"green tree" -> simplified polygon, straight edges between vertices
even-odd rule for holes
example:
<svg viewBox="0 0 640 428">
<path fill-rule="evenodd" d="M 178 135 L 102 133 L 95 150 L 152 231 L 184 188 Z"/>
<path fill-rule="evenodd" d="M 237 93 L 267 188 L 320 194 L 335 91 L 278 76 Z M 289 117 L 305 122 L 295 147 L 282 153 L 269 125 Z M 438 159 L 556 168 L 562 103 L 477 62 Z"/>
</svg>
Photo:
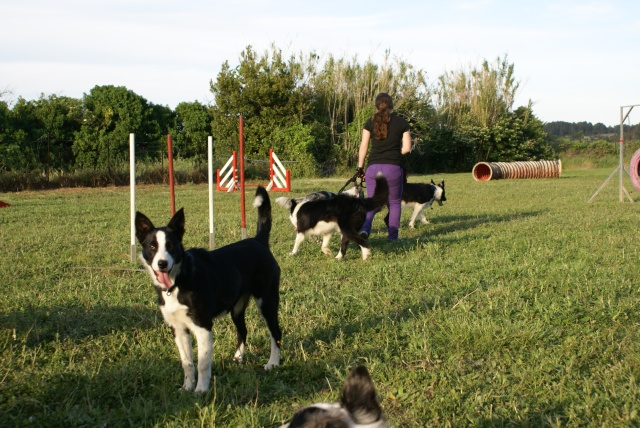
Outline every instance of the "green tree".
<svg viewBox="0 0 640 428">
<path fill-rule="evenodd" d="M 28 101 L 20 96 L 12 108 L 12 124 L 13 130 L 9 138 L 9 142 L 19 153 L 14 152 L 12 157 L 15 169 L 22 170 L 38 170 L 42 168 L 42 155 L 46 149 L 46 142 L 42 137 L 42 132 L 41 127 L 35 113 L 35 106 L 33 101 Z"/>
<path fill-rule="evenodd" d="M 46 140 L 46 153 L 44 157 L 43 162 L 46 171 L 47 181 L 49 178 L 51 165 L 56 165 L 63 169 L 71 160 L 71 154 L 69 148 L 71 147 L 73 135 L 81 127 L 81 104 L 79 100 L 74 99 L 67 97 L 60 97 L 54 94 L 46 96 L 43 93 L 38 100 L 33 102 L 33 112 L 39 124 L 38 131 L 39 135 L 38 140 Z"/>
<path fill-rule="evenodd" d="M 245 150 L 246 156 L 266 158 L 268 151 L 276 142 L 272 136 L 275 132 L 294 125 L 303 124 L 310 109 L 301 89 L 300 66 L 294 57 L 284 58 L 281 51 L 273 46 L 260 57 L 249 45 L 241 54 L 240 63 L 236 68 L 231 68 L 228 62 L 224 63 L 215 83 L 211 81 L 211 91 L 214 95 L 215 103 L 211 110 L 212 118 L 212 132 L 216 141 L 217 153 L 225 156 L 238 148 L 239 135 L 238 115 L 243 114 Z M 287 156 L 284 152 L 278 156 Z"/>
<path fill-rule="evenodd" d="M 4 100 L 0 100 L 0 171 L 19 171 L 28 170 L 37 167 L 37 160 L 32 150 L 29 150 L 24 144 L 27 139 L 26 133 L 18 128 L 13 110 L 9 109 L 8 103 Z"/>
<path fill-rule="evenodd" d="M 487 161 L 500 161 L 504 162 L 538 160 L 547 159 L 553 156 L 553 150 L 546 140 L 546 134 L 543 123 L 533 115 L 531 104 L 526 107 L 519 107 L 515 112 L 503 114 L 489 130 L 487 149 L 487 153 L 483 154 L 482 158 Z"/>
<path fill-rule="evenodd" d="M 175 148 L 178 156 L 185 158 L 193 158 L 198 169 L 201 163 L 205 162 L 207 157 L 207 140 L 211 133 L 212 116 L 208 107 L 196 101 L 194 102 L 185 102 L 181 103 L 176 107 L 175 114 Z"/>
<path fill-rule="evenodd" d="M 135 156 L 149 157 L 149 147 L 157 147 L 161 127 L 154 118 L 154 111 L 145 99 L 124 87 L 107 86 L 95 86 L 89 93 L 83 96 L 83 123 L 81 129 L 76 133 L 73 151 L 76 157 L 76 166 L 83 168 L 105 168 L 109 170 L 118 164 L 125 162 L 128 156 L 129 133 L 136 133 L 136 142 L 139 146 Z"/>
</svg>

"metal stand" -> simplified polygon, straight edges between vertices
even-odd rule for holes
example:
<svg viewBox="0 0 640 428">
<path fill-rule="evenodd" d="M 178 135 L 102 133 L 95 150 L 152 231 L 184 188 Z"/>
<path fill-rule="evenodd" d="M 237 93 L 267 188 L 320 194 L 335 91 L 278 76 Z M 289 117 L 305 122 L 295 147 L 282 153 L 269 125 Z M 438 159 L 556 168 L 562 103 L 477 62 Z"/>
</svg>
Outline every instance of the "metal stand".
<svg viewBox="0 0 640 428">
<path fill-rule="evenodd" d="M 626 196 L 632 204 L 634 202 L 627 190 L 624 187 L 623 182 L 624 172 L 629 176 L 629 172 L 624 167 L 624 150 L 623 152 L 624 144 L 624 122 L 634 107 L 639 105 L 631 105 L 629 106 L 620 106 L 620 130 L 619 153 L 619 165 L 610 175 L 595 193 L 591 197 L 588 202 L 591 203 L 599 193 L 608 183 L 614 176 L 617 171 L 619 174 L 619 202 L 624 202 L 624 196 Z M 627 108 L 628 110 L 624 115 L 624 109 Z"/>
</svg>

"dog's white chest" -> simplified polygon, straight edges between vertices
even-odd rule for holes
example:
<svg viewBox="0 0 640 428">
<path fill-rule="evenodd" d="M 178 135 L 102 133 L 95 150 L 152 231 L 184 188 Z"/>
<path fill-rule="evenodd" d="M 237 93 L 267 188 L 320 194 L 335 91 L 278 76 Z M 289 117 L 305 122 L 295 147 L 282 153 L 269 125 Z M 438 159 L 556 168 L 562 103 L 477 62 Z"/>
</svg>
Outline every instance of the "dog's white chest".
<svg viewBox="0 0 640 428">
<path fill-rule="evenodd" d="M 179 292 L 176 288 L 169 296 L 166 292 L 163 295 L 164 304 L 160 307 L 164 320 L 171 326 L 176 327 L 182 325 L 186 326 L 193 323 L 188 315 L 188 307 L 180 303 L 177 298 Z"/>
</svg>

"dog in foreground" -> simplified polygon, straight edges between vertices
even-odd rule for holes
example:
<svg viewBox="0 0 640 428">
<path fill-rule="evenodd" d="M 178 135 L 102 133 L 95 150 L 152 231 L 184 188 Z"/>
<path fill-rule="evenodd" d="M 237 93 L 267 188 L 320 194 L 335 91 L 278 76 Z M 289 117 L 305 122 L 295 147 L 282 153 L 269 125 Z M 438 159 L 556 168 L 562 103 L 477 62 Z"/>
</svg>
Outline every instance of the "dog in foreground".
<svg viewBox="0 0 640 428">
<path fill-rule="evenodd" d="M 309 200 L 305 200 L 298 204 L 297 199 L 279 198 L 275 201 L 290 209 L 290 220 L 297 232 L 295 241 L 291 254 L 296 254 L 300 245 L 304 240 L 305 236 L 310 235 L 321 236 L 323 240 L 321 249 L 323 253 L 331 255 L 328 244 L 334 230 L 339 230 L 342 235 L 340 249 L 336 257 L 340 259 L 345 255 L 348 244 L 351 240 L 361 247 L 363 261 L 372 253 L 368 241 L 359 235 L 359 230 L 364 222 L 366 212 L 380 209 L 388 203 L 388 194 L 389 190 L 386 178 L 381 174 L 376 177 L 376 189 L 372 198 L 360 198 L 348 193 L 339 193 L 332 197 Z"/>
<path fill-rule="evenodd" d="M 423 224 L 428 224 L 429 222 L 424 213 L 427 208 L 431 207 L 434 202 L 438 203 L 441 207 L 446 200 L 444 180 L 437 184 L 432 179 L 430 183 L 404 183 L 402 195 L 402 208 L 413 208 L 413 212 L 410 219 L 409 226 L 412 230 L 415 226 L 415 220 L 419 217 Z M 387 214 L 383 221 L 388 225 L 389 214 Z"/>
<path fill-rule="evenodd" d="M 183 389 L 204 392 L 210 389 L 213 337 L 212 332 L 213 319 L 230 313 L 237 332 L 237 343 L 234 359 L 240 362 L 243 358 L 246 344 L 247 328 L 245 322 L 245 311 L 252 296 L 269 328 L 271 339 L 271 354 L 265 370 L 279 365 L 281 334 L 278 319 L 280 268 L 269 248 L 269 240 L 272 223 L 270 199 L 264 187 L 258 187 L 253 205 L 258 209 L 257 231 L 255 237 L 242 240 L 212 251 L 198 248 L 184 250 L 182 240 L 185 230 L 185 220 L 183 208 L 177 211 L 166 226 L 157 228 L 144 214 L 137 211 L 135 221 L 136 235 L 142 247 L 140 259 L 151 278 L 158 295 L 158 303 L 164 319 L 172 329 L 184 372 Z M 191 335 L 196 337 L 198 355 L 196 384 Z"/>
<path fill-rule="evenodd" d="M 318 403 L 304 407 L 296 412 L 289 423 L 281 426 L 280 428 L 325 428 L 329 427 L 360 428 L 383 428 L 388 427 L 384 418 L 382 410 L 377 400 L 375 387 L 367 370 L 364 366 L 359 366 L 352 370 L 345 382 L 339 403 Z"/>
</svg>

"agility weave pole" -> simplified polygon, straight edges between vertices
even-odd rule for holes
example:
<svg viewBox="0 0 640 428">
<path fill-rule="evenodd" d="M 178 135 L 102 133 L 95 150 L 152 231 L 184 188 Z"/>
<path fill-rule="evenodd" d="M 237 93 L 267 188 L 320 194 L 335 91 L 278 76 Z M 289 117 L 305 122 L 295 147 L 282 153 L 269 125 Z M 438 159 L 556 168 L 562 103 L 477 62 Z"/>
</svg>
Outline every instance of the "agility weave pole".
<svg viewBox="0 0 640 428">
<path fill-rule="evenodd" d="M 130 133 L 129 137 L 130 171 L 130 224 L 131 228 L 130 241 L 130 252 L 131 262 L 135 264 L 137 257 L 135 227 L 136 203 L 136 188 L 135 147 L 135 134 Z M 208 166 L 209 206 L 209 222 L 210 226 L 209 237 L 209 248 L 214 250 L 215 246 L 214 233 L 213 210 L 213 146 L 212 137 L 208 136 Z M 170 155 L 169 169 L 170 181 L 170 203 L 171 215 L 175 214 L 175 201 L 173 169 L 172 142 L 171 137 L 169 134 L 167 137 L 168 148 Z"/>
<path fill-rule="evenodd" d="M 472 172 L 473 178 L 477 181 L 485 181 L 501 179 L 534 178 L 560 178 L 562 171 L 561 160 L 551 161 L 543 160 L 541 161 L 498 162 L 479 162 L 473 168 Z"/>
</svg>

